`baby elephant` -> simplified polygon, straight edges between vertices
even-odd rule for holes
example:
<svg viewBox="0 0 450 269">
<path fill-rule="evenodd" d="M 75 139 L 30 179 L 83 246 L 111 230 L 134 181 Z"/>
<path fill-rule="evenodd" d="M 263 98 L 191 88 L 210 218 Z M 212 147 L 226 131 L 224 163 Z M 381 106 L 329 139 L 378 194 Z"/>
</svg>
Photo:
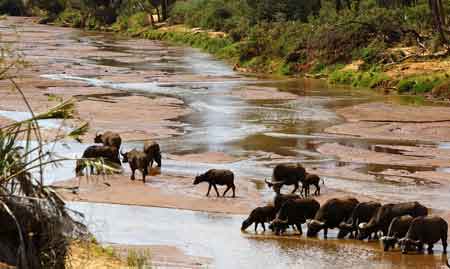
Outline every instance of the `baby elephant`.
<svg viewBox="0 0 450 269">
<path fill-rule="evenodd" d="M 258 207 L 251 211 L 250 215 L 249 216 L 246 220 L 244 220 L 241 227 L 241 231 L 244 231 L 250 226 L 254 223 L 255 233 L 257 230 L 257 228 L 259 224 L 261 224 L 264 232 L 266 230 L 265 223 L 270 223 L 274 218 L 275 220 L 276 211 L 274 206 L 270 205 L 262 207 Z"/>
<path fill-rule="evenodd" d="M 413 220 L 411 224 L 405 237 L 399 240 L 399 244 L 401 248 L 403 254 L 405 254 L 409 251 L 415 249 L 420 252 L 423 250 L 423 245 L 426 244 L 428 245 L 428 253 L 431 254 L 433 253 L 433 245 L 440 240 L 442 241 L 443 253 L 446 254 L 447 250 L 448 225 L 446 221 L 440 217 L 436 216 L 427 216 L 423 217 L 418 217 Z"/>
<path fill-rule="evenodd" d="M 206 196 L 209 196 L 210 191 L 212 186 L 213 186 L 216 192 L 218 198 L 220 196 L 216 185 L 220 185 L 221 186 L 226 185 L 227 187 L 223 194 L 223 197 L 225 197 L 225 194 L 229 191 L 227 190 L 232 189 L 233 193 L 233 199 L 235 196 L 235 191 L 234 176 L 233 172 L 229 170 L 212 169 L 207 171 L 207 172 L 196 177 L 193 183 L 195 185 L 196 185 L 202 182 L 208 182 L 209 184 L 208 192 L 207 192 Z"/>
</svg>

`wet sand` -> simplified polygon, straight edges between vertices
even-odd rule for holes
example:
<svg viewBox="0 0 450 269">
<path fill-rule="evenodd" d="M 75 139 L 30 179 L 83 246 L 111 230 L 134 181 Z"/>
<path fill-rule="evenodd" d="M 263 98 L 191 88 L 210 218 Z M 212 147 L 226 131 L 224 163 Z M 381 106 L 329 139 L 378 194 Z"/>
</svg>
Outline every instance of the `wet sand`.
<svg viewBox="0 0 450 269">
<path fill-rule="evenodd" d="M 198 211 L 228 213 L 231 214 L 246 214 L 253 209 L 255 204 L 262 204 L 262 199 L 261 195 L 250 181 L 243 179 L 236 180 L 236 198 L 232 198 L 232 190 L 228 192 L 224 199 L 222 195 L 226 187 L 218 186 L 219 194 L 222 196 L 218 198 L 213 188 L 211 189 L 210 196 L 206 198 L 208 184 L 204 183 L 194 186 L 192 185 L 193 177 L 189 177 L 176 175 L 156 175 L 146 178 L 146 184 L 143 183 L 141 175 L 137 173 L 135 181 L 131 181 L 128 175 L 118 175 L 103 177 L 94 176 L 57 183 L 57 186 L 61 186 L 71 188 L 80 186 L 79 193 L 74 194 L 70 191 L 60 192 L 67 201 L 85 201 L 103 203 L 160 207 L 184 209 Z"/>
</svg>

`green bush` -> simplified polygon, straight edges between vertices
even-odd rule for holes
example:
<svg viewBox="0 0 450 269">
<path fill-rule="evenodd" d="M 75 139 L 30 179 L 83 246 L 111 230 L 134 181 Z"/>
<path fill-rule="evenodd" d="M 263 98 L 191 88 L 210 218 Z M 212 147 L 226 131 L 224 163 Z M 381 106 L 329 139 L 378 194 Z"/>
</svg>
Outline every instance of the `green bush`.
<svg viewBox="0 0 450 269">
<path fill-rule="evenodd" d="M 66 25 L 72 27 L 82 27 L 82 15 L 80 11 L 78 10 L 71 9 L 67 9 L 60 13 L 56 21 L 57 24 L 62 25 Z"/>
<path fill-rule="evenodd" d="M 443 81 L 443 80 L 442 76 L 438 75 L 433 75 L 435 76 L 417 76 L 405 78 L 399 81 L 397 85 L 398 92 L 401 93 L 410 93 L 419 94 L 426 93 L 431 91 Z"/>
</svg>

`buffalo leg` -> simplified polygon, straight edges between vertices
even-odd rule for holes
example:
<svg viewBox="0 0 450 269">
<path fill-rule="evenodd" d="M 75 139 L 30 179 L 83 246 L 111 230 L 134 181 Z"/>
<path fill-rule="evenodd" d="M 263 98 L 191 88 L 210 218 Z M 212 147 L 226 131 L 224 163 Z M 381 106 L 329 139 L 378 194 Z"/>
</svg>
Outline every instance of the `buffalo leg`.
<svg viewBox="0 0 450 269">
<path fill-rule="evenodd" d="M 446 254 L 447 252 L 447 239 L 443 239 L 441 240 L 442 242 L 443 250 L 443 254 Z"/>
<path fill-rule="evenodd" d="M 231 197 L 235 198 L 236 197 L 235 194 L 235 185 L 233 184 L 231 188 L 232 188 L 233 194 L 233 196 Z"/>
<path fill-rule="evenodd" d="M 257 222 L 256 221 L 254 226 L 255 234 L 257 232 L 257 228 L 259 223 Z"/>
<path fill-rule="evenodd" d="M 315 195 L 320 196 L 320 188 L 319 184 L 315 185 L 316 188 Z"/>
<path fill-rule="evenodd" d="M 131 180 L 135 180 L 135 171 L 133 168 L 132 171 Z"/>
<path fill-rule="evenodd" d="M 428 254 L 433 254 L 434 253 L 433 248 L 433 244 L 429 244 L 427 250 Z"/>
<path fill-rule="evenodd" d="M 143 181 L 145 184 L 146 180 L 145 179 L 148 174 L 147 168 L 144 168 L 142 173 L 143 175 Z"/>
<path fill-rule="evenodd" d="M 216 192 L 218 198 L 219 196 L 220 198 L 220 195 L 217 188 L 216 184 L 213 184 L 213 186 Z"/>
<path fill-rule="evenodd" d="M 263 230 L 265 233 L 266 229 L 264 222 L 260 223 L 262 224 Z"/>
<path fill-rule="evenodd" d="M 299 231 L 300 235 L 302 235 L 303 234 L 301 224 L 298 223 L 294 226 L 296 226 L 298 231 Z"/>
<path fill-rule="evenodd" d="M 209 185 L 208 190 L 206 196 L 209 196 L 212 185 L 210 182 Z"/>
<path fill-rule="evenodd" d="M 228 186 L 226 190 L 224 191 L 223 196 L 224 198 L 226 194 L 231 188 L 231 186 Z"/>
<path fill-rule="evenodd" d="M 294 185 L 294 190 L 291 192 L 294 193 L 298 190 L 299 186 L 298 182 L 297 184 L 296 182 Z"/>
<path fill-rule="evenodd" d="M 327 239 L 327 236 L 328 228 L 325 227 L 324 230 L 324 239 Z"/>
</svg>

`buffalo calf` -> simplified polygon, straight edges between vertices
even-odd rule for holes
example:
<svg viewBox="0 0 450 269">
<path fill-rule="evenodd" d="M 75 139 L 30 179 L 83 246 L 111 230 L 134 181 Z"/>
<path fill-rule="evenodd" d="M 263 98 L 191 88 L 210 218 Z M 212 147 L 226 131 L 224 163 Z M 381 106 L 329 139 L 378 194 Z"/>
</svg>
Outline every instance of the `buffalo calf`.
<svg viewBox="0 0 450 269">
<path fill-rule="evenodd" d="M 123 160 L 124 163 L 129 163 L 130 168 L 132 172 L 130 179 L 135 181 L 135 172 L 136 170 L 140 170 L 142 174 L 143 178 L 143 182 L 145 183 L 145 179 L 148 174 L 148 166 L 149 162 L 147 158 L 147 156 L 144 152 L 133 149 L 132 151 L 125 153 L 121 153 Z"/>
<path fill-rule="evenodd" d="M 256 233 L 258 225 L 261 224 L 264 232 L 266 230 L 265 225 L 265 224 L 270 222 L 274 219 L 276 214 L 275 207 L 271 205 L 270 205 L 262 207 L 258 207 L 252 210 L 249 216 L 246 220 L 243 221 L 241 228 L 242 231 L 244 231 L 250 226 L 254 223 L 254 228 Z"/>
</svg>

